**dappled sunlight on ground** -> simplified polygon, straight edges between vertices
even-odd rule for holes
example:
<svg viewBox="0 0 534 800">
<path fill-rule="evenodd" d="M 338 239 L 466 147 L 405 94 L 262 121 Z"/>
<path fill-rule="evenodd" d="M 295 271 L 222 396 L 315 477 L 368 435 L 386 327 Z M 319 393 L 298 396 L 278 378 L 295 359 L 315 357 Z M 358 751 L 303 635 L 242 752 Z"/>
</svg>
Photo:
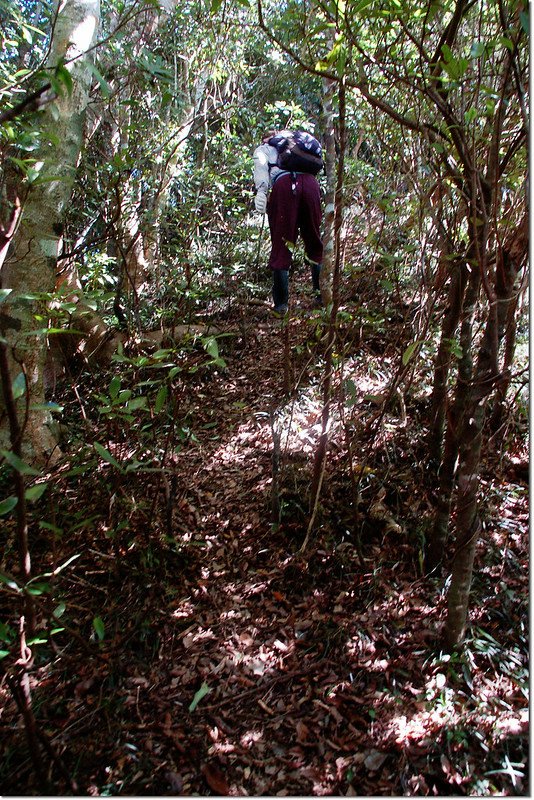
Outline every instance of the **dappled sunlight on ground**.
<svg viewBox="0 0 534 800">
<path fill-rule="evenodd" d="M 401 410 L 398 399 L 383 409 L 384 392 L 396 363 L 360 352 L 337 367 L 334 397 L 352 398 L 344 417 L 334 402 L 330 422 L 331 445 L 316 526 L 307 553 L 299 554 L 309 517 L 308 500 L 315 448 L 321 432 L 322 401 L 318 374 L 302 378 L 292 398 L 284 396 L 281 363 L 284 345 L 279 321 L 256 324 L 249 349 L 226 355 L 227 373 L 208 379 L 181 410 L 193 435 L 173 452 L 167 486 L 153 475 L 114 475 L 115 486 L 109 487 L 110 467 L 98 488 L 110 509 L 106 523 L 96 529 L 92 552 L 86 546 L 87 531 L 77 529 L 67 544 L 80 553 L 85 577 L 74 585 L 80 603 L 103 617 L 106 634 L 98 646 L 99 661 L 87 660 L 74 675 L 64 666 L 62 703 L 50 712 L 69 721 L 56 738 L 65 751 L 74 746 L 84 778 L 82 792 L 186 796 L 368 796 L 469 794 L 485 770 L 500 769 L 506 754 L 515 763 L 523 758 L 514 738 L 525 733 L 528 700 L 522 691 L 524 652 L 513 652 L 525 543 L 524 521 L 515 522 L 516 505 L 496 503 L 486 527 L 494 554 L 477 573 L 469 643 L 465 655 L 445 657 L 438 644 L 446 610 L 444 586 L 421 575 L 419 524 L 430 509 L 418 480 L 409 429 L 399 438 Z M 312 322 L 305 316 L 290 322 L 295 364 L 299 367 L 297 345 L 305 361 Z M 272 519 L 273 432 L 279 438 L 281 519 Z M 354 438 L 353 471 L 361 483 L 353 495 L 344 449 L 346 428 Z M 384 410 L 382 423 L 368 452 L 364 433 Z M 497 588 L 499 611 L 511 614 L 504 622 L 491 615 Z M 498 784 L 513 794 L 515 774 Z M 127 516 L 119 503 L 136 497 L 135 514 L 129 501 Z M 159 502 L 166 511 L 156 523 L 154 510 Z M 98 603 L 103 595 L 112 599 L 103 609 Z M 496 518 L 506 508 L 505 525 Z"/>
</svg>

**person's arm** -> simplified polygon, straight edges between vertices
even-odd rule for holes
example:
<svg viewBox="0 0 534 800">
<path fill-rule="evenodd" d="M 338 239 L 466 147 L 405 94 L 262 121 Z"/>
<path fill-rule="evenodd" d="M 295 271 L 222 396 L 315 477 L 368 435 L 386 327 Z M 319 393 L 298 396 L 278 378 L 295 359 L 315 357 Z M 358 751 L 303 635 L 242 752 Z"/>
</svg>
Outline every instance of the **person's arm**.
<svg viewBox="0 0 534 800">
<path fill-rule="evenodd" d="M 254 172 L 253 174 L 256 191 L 255 202 L 255 207 L 258 212 L 263 214 L 266 210 L 267 196 L 270 186 L 270 166 L 276 163 L 276 150 L 268 145 L 264 144 L 258 147 L 254 152 L 253 156 L 254 162 Z"/>
</svg>

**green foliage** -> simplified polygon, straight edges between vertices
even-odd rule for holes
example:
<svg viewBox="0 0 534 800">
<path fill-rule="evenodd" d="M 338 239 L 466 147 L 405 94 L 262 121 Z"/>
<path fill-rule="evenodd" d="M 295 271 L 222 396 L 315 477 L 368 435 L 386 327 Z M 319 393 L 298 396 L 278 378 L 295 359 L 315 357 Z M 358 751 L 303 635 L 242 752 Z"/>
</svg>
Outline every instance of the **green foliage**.
<svg viewBox="0 0 534 800">
<path fill-rule="evenodd" d="M 188 708 L 188 710 L 191 714 L 196 708 L 201 701 L 207 694 L 211 692 L 210 686 L 205 682 L 204 682 L 196 693 L 193 699 Z"/>
<path fill-rule="evenodd" d="M 105 634 L 105 626 L 103 621 L 100 616 L 95 616 L 93 619 L 92 625 L 96 635 L 98 641 L 103 641 Z"/>
</svg>

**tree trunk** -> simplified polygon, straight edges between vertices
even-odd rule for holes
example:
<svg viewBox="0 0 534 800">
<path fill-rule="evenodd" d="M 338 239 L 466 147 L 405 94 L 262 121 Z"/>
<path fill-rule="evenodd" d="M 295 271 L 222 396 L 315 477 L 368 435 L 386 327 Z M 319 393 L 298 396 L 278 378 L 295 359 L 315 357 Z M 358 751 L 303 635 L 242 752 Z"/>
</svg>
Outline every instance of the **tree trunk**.
<svg viewBox="0 0 534 800">
<path fill-rule="evenodd" d="M 321 419 L 321 433 L 314 459 L 314 466 L 310 491 L 310 517 L 306 535 L 300 553 L 306 549 L 315 523 L 326 465 L 329 437 L 328 430 L 329 426 L 334 364 L 333 355 L 337 329 L 337 318 L 339 306 L 339 287 L 342 262 L 341 232 L 343 216 L 343 197 L 346 142 L 346 91 L 345 82 L 342 78 L 339 83 L 339 119 L 340 153 L 337 165 L 334 211 L 333 252 L 332 303 L 325 354 L 325 363 L 323 383 L 323 405 Z"/>
<path fill-rule="evenodd" d="M 452 569 L 452 578 L 448 596 L 448 613 L 444 633 L 444 640 L 447 647 L 451 649 L 459 646 L 464 638 L 468 612 L 468 604 L 478 535 L 481 527 L 478 515 L 477 497 L 484 426 L 488 399 L 501 375 L 498 370 L 498 350 L 504 333 L 505 321 L 509 316 L 509 310 L 515 307 L 515 286 L 517 275 L 528 253 L 527 223 L 524 219 L 516 238 L 521 244 L 514 252 L 515 258 L 504 258 L 497 273 L 495 289 L 496 301 L 494 314 L 490 313 L 480 345 L 471 395 L 462 426 L 459 451 L 457 514 L 456 524 L 458 533 L 457 546 Z"/>
<path fill-rule="evenodd" d="M 503 321 L 499 329 L 499 338 L 504 338 L 504 349 L 502 371 L 503 377 L 497 388 L 496 397 L 492 412 L 490 424 L 492 432 L 497 432 L 502 423 L 504 412 L 504 405 L 511 382 L 511 370 L 514 359 L 517 327 L 516 320 L 520 305 L 521 289 L 515 290 L 514 285 L 519 272 L 528 258 L 529 242 L 529 231 L 528 216 L 525 212 L 520 224 L 513 231 L 503 245 L 497 277 L 497 295 L 500 301 L 505 301 L 507 308 L 506 319 L 501 308 L 501 314 Z"/>
<path fill-rule="evenodd" d="M 437 466 L 441 463 L 447 401 L 447 386 L 451 362 L 454 357 L 451 351 L 451 343 L 460 322 L 466 285 L 467 270 L 465 261 L 454 261 L 448 297 L 448 306 L 442 325 L 440 341 L 434 364 L 434 374 L 431 404 L 429 447 L 429 459 L 432 464 Z"/>
<path fill-rule="evenodd" d="M 458 365 L 458 374 L 453 404 L 449 409 L 443 454 L 440 464 L 435 517 L 426 552 L 426 566 L 428 570 L 435 570 L 443 560 L 449 530 L 449 525 L 460 435 L 467 407 L 469 403 L 469 394 L 473 370 L 472 357 L 473 321 L 480 288 L 480 277 L 478 271 L 473 270 L 470 274 L 464 302 L 464 318 L 461 326 L 460 341 L 461 355 Z"/>
<path fill-rule="evenodd" d="M 323 241 L 324 247 L 321 274 L 321 290 L 323 303 L 328 306 L 332 301 L 332 287 L 334 264 L 334 228 L 336 181 L 336 161 L 334 115 L 333 103 L 336 85 L 334 81 L 324 79 L 323 84 L 324 136 L 325 148 L 326 191 L 324 205 L 324 228 Z"/>
<path fill-rule="evenodd" d="M 83 140 L 84 117 L 92 78 L 88 51 L 95 42 L 99 21 L 99 0 L 65 0 L 58 7 L 48 63 L 52 69 L 63 59 L 72 79 L 72 91 L 65 90 L 43 112 L 41 148 L 36 155 L 40 171 L 23 207 L 20 225 L 2 273 L 2 288 L 12 290 L 11 299 L 3 308 L 2 332 L 7 341 L 11 358 L 10 368 L 13 378 L 22 372 L 26 381 L 26 395 L 19 403 L 19 415 L 27 416 L 24 435 L 26 457 L 35 462 L 44 462 L 49 459 L 56 444 L 48 426 L 50 419 L 47 412 L 32 407 L 44 403 L 43 373 L 46 351 L 46 334 L 37 332 L 46 326 L 47 306 L 45 301 L 20 298 L 24 295 L 52 292 L 55 284 L 58 247 L 62 234 L 64 212 L 71 194 L 73 180 Z M 4 446 L 9 443 L 4 423 L 0 436 Z M 42 316 L 36 325 L 35 314 Z"/>
</svg>

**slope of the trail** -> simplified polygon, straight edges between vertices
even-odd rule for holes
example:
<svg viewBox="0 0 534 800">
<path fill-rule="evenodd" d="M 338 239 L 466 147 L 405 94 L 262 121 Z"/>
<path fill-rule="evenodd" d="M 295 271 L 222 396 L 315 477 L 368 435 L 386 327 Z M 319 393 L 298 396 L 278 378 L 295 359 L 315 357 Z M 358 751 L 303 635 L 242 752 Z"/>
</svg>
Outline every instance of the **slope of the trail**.
<svg viewBox="0 0 534 800">
<path fill-rule="evenodd" d="M 216 377 L 195 396 L 198 447 L 177 457 L 179 536 L 195 550 L 193 574 L 186 578 L 167 612 L 163 647 L 157 673 L 146 677 L 148 692 L 162 711 L 155 733 L 148 698 L 140 707 L 152 741 L 164 742 L 169 761 L 159 774 L 176 793 L 255 795 L 382 795 L 466 793 L 492 764 L 486 749 L 497 717 L 503 740 L 525 732 L 526 718 L 520 691 L 509 678 L 495 680 L 495 690 L 505 703 L 475 722 L 472 715 L 484 690 L 484 663 L 473 664 L 468 678 L 448 673 L 448 657 L 439 654 L 439 630 L 444 600 L 429 581 L 414 579 L 413 544 L 393 525 L 388 533 L 378 524 L 366 543 L 364 563 L 358 559 L 349 519 L 353 511 L 342 464 L 327 468 L 321 521 L 305 554 L 299 553 L 309 517 L 307 504 L 314 454 L 320 431 L 321 402 L 305 344 L 315 337 L 319 316 L 298 305 L 285 323 L 259 317 L 241 350 L 229 356 L 226 372 Z M 287 397 L 283 394 L 284 366 L 298 376 L 307 363 L 306 379 Z M 282 524 L 272 525 L 273 478 L 278 484 Z M 273 462 L 274 432 L 278 432 L 280 453 Z M 520 737 L 510 751 L 520 764 Z M 514 696 L 513 710 L 504 706 Z"/>
<path fill-rule="evenodd" d="M 330 450 L 316 523 L 307 551 L 300 553 L 309 520 L 309 489 L 321 426 L 320 383 L 326 321 L 297 294 L 288 321 L 274 320 L 263 307 L 240 307 L 227 323 L 227 336 L 219 339 L 225 365 L 193 377 L 179 404 L 185 439 L 172 455 L 165 485 L 137 474 L 78 484 L 86 518 L 108 498 L 107 528 L 86 525 L 66 542 L 80 557 L 75 578 L 61 578 L 65 600 L 79 610 L 79 621 L 98 616 L 106 627 L 97 658 L 68 648 L 36 678 L 35 695 L 44 704 L 39 723 L 51 727 L 52 742 L 82 795 L 381 796 L 491 793 L 521 794 L 525 779 L 527 703 L 521 681 L 525 542 L 519 522 L 506 542 L 507 595 L 495 599 L 495 577 L 504 567 L 495 523 L 496 560 L 481 551 L 478 602 L 471 619 L 499 643 L 499 651 L 471 646 L 468 657 L 449 657 L 439 650 L 446 595 L 437 582 L 420 576 L 415 528 L 428 509 L 417 474 L 420 455 L 399 423 L 395 445 L 377 449 L 368 486 L 377 506 L 386 507 L 381 487 L 395 480 L 400 485 L 395 508 L 404 524 L 397 524 L 391 515 L 366 519 L 360 553 L 357 540 L 361 525 L 344 462 L 343 420 L 333 419 Z M 372 352 L 354 353 L 352 378 L 358 391 L 371 381 Z M 14 754 L 9 789 L 19 780 L 33 793 L 27 760 L 21 769 Z M 121 504 L 126 501 L 133 538 L 120 546 Z M 511 520 L 526 512 L 520 491 L 505 506 Z M 159 551 L 151 545 L 151 530 L 165 530 L 168 548 Z M 500 773 L 506 756 L 513 774 Z M 153 517 L 140 507 L 149 498 Z M 388 357 L 383 345 L 379 363 Z"/>
<path fill-rule="evenodd" d="M 284 377 L 288 359 L 297 374 L 297 356 L 306 365 L 306 341 L 312 337 L 321 316 L 297 305 L 287 321 L 276 321 L 258 310 L 240 348 L 224 352 L 226 367 L 202 382 L 181 409 L 194 435 L 194 443 L 174 457 L 175 491 L 173 526 L 180 543 L 184 566 L 161 618 L 159 660 L 145 671 L 137 667 L 126 680 L 126 694 L 139 719 L 134 739 L 144 761 L 157 754 L 158 771 L 140 767 L 139 784 L 162 793 L 258 795 L 391 794 L 409 790 L 414 780 L 425 782 L 420 769 L 433 745 L 434 721 L 421 715 L 425 646 L 434 631 L 419 624 L 426 602 L 417 591 L 424 586 L 402 571 L 396 551 L 394 564 L 359 563 L 353 543 L 339 524 L 348 508 L 332 509 L 304 555 L 298 553 L 306 531 L 308 492 L 320 427 L 321 405 L 311 369 L 290 397 L 284 396 Z M 272 525 L 273 429 L 279 436 L 281 524 Z M 392 617 L 386 621 L 383 614 L 390 605 Z M 433 783 L 442 781 L 439 768 Z"/>
</svg>

